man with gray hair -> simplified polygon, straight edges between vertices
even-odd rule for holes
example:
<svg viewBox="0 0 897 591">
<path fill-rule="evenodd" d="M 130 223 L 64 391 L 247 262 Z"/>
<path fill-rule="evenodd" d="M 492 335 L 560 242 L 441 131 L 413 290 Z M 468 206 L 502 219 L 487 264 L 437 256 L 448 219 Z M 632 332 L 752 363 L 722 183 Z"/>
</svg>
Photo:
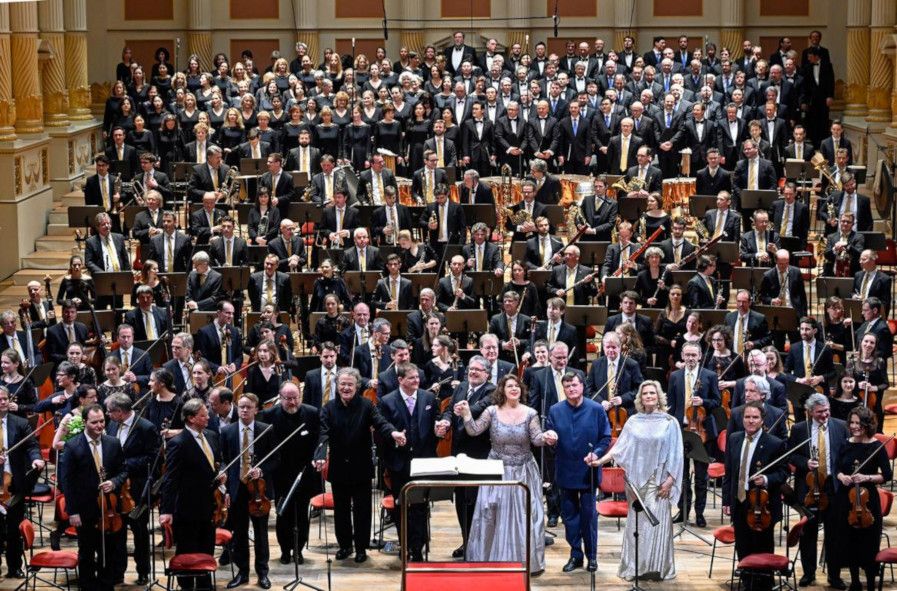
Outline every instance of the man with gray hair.
<svg viewBox="0 0 897 591">
<path fill-rule="evenodd" d="M 426 319 L 429 315 L 436 315 L 444 326 L 446 319 L 436 306 L 436 294 L 434 290 L 430 288 L 423 288 L 419 294 L 419 304 L 417 308 L 407 316 L 407 330 L 406 341 L 412 342 L 423 335 L 425 327 Z"/>
<path fill-rule="evenodd" d="M 474 272 L 492 271 L 496 277 L 504 277 L 504 264 L 502 258 L 502 254 L 497 246 L 491 242 L 487 241 L 490 232 L 488 226 L 482 222 L 475 222 L 471 228 L 471 242 L 462 246 L 462 256 L 466 259 L 467 269 Z"/>
<path fill-rule="evenodd" d="M 597 402 L 601 403 L 606 412 L 615 407 L 623 407 L 628 413 L 633 413 L 635 395 L 639 385 L 644 380 L 638 362 L 630 357 L 621 357 L 621 346 L 619 334 L 610 329 L 602 337 L 602 351 L 603 355 L 592 363 L 585 385 L 585 394 Z"/>
<path fill-rule="evenodd" d="M 207 145 L 205 163 L 195 165 L 188 187 L 188 193 L 191 202 L 198 203 L 204 200 L 205 196 L 210 196 L 216 201 L 224 196 L 225 183 L 230 167 L 222 162 L 222 151 L 220 147 L 213 145 Z"/>
<path fill-rule="evenodd" d="M 495 131 L 496 150 L 501 163 L 509 165 L 514 176 L 522 175 L 525 152 L 527 147 L 526 132 L 527 125 L 525 120 L 520 118 L 520 108 L 518 103 L 512 100 L 505 106 L 505 113 L 496 121 Z"/>
<path fill-rule="evenodd" d="M 208 253 L 204 251 L 198 251 L 192 256 L 193 270 L 188 274 L 186 290 L 186 306 L 189 311 L 214 311 L 218 303 L 224 296 L 222 289 L 222 277 L 220 273 L 210 268 L 210 259 Z"/>
<path fill-rule="evenodd" d="M 154 303 L 155 296 L 152 288 L 145 284 L 138 287 L 136 291 L 137 305 L 125 315 L 124 322 L 134 327 L 134 336 L 136 341 L 154 341 L 162 337 L 168 328 L 168 309 L 156 307 Z"/>
<path fill-rule="evenodd" d="M 790 461 L 796 468 L 795 479 L 795 492 L 801 500 L 808 491 L 806 477 L 809 471 L 815 471 L 825 483 L 824 492 L 832 499 L 842 485 L 836 477 L 849 435 L 846 422 L 830 417 L 830 404 L 826 395 L 814 393 L 806 400 L 805 407 L 808 419 L 797 423 L 792 427 L 787 446 L 793 452 Z M 840 577 L 839 553 L 837 532 L 839 527 L 835 507 L 831 506 L 824 511 L 815 506 L 810 508 L 817 518 L 812 527 L 805 528 L 800 540 L 800 556 L 804 573 L 799 582 L 800 586 L 808 586 L 814 583 L 818 555 L 818 523 L 822 523 L 824 531 L 825 556 L 827 565 L 828 585 L 841 590 L 848 589 Z"/>
<path fill-rule="evenodd" d="M 768 378 L 757 375 L 750 375 L 745 378 L 743 383 L 745 398 L 745 404 L 732 408 L 730 417 L 727 426 L 727 437 L 738 431 L 743 431 L 743 416 L 746 403 L 755 401 L 762 402 L 765 408 L 764 421 L 765 428 L 775 436 L 783 440 L 787 439 L 788 433 L 784 411 L 767 403 L 771 392 Z"/>
<path fill-rule="evenodd" d="M 766 378 L 769 385 L 770 393 L 766 400 L 767 404 L 777 408 L 784 412 L 788 412 L 788 403 L 785 386 L 777 380 L 768 378 L 768 360 L 765 353 L 758 349 L 753 349 L 748 354 L 748 370 L 754 375 Z M 745 404 L 745 389 L 744 382 L 745 378 L 737 380 L 731 402 L 732 408 Z"/>
<path fill-rule="evenodd" d="M 380 371 L 386 368 L 392 355 L 392 351 L 389 342 L 391 331 L 391 325 L 389 321 L 383 318 L 375 318 L 371 324 L 371 335 L 367 342 L 355 348 L 354 353 L 353 367 L 357 368 L 362 376 L 362 385 L 363 389 L 372 388 L 378 388 Z"/>
</svg>

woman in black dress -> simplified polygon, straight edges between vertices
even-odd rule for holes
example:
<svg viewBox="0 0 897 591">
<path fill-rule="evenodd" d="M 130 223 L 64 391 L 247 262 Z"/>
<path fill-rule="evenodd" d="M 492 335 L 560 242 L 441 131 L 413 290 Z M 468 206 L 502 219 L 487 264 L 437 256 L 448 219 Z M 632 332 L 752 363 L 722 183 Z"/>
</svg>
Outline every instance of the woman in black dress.
<svg viewBox="0 0 897 591">
<path fill-rule="evenodd" d="M 159 266 L 158 262 L 152 259 L 146 259 L 140 272 L 139 278 L 134 282 L 131 295 L 131 305 L 135 307 L 138 305 L 137 300 L 137 289 L 145 285 L 151 287 L 153 294 L 153 300 L 156 307 L 165 308 L 167 305 L 165 301 L 165 291 L 159 277 Z"/>
<path fill-rule="evenodd" d="M 216 85 L 214 85 L 212 75 L 209 73 L 203 73 L 200 77 L 200 88 L 194 92 L 196 98 L 197 106 L 200 110 L 207 111 L 214 95 L 219 92 Z"/>
<path fill-rule="evenodd" d="M 668 291 L 662 279 L 664 275 L 665 268 L 662 264 L 664 256 L 663 252 L 659 247 L 651 246 L 645 252 L 646 267 L 637 274 L 635 290 L 639 295 L 641 300 L 646 302 L 648 308 L 665 308 L 669 300 Z"/>
<path fill-rule="evenodd" d="M 351 121 L 352 117 L 350 107 L 349 109 L 350 99 L 349 95 L 344 91 L 340 91 L 335 94 L 333 105 L 331 108 L 332 119 L 333 123 L 339 126 L 342 131 Z"/>
<path fill-rule="evenodd" d="M 171 100 L 173 79 L 166 64 L 159 64 L 158 69 L 158 73 L 151 78 L 151 84 L 156 87 L 160 96 L 167 102 L 167 101 Z"/>
<path fill-rule="evenodd" d="M 722 398 L 721 403 L 727 413 L 731 410 L 731 397 L 734 393 L 737 380 L 747 376 L 747 371 L 743 358 L 732 351 L 733 337 L 732 329 L 726 325 L 722 324 L 712 327 L 707 333 L 706 339 L 712 353 L 704 358 L 703 367 L 715 373 L 718 377 L 720 394 Z M 723 395 L 724 390 L 729 396 Z"/>
<path fill-rule="evenodd" d="M 256 353 L 259 363 L 249 369 L 245 391 L 253 393 L 263 402 L 277 396 L 279 388 L 283 380 L 281 371 L 279 356 L 274 342 L 270 340 L 262 340 L 256 348 Z"/>
<path fill-rule="evenodd" d="M 131 70 L 133 62 L 133 52 L 128 46 L 122 49 L 122 60 L 116 67 L 116 80 L 122 80 L 126 85 L 130 84 L 132 74 Z"/>
<path fill-rule="evenodd" d="M 160 66 L 164 64 L 166 68 L 169 67 L 170 61 L 170 53 L 166 47 L 159 47 L 156 51 L 154 56 L 156 61 L 151 68 L 151 77 L 159 76 L 160 70 Z"/>
<path fill-rule="evenodd" d="M 620 340 L 621 354 L 634 360 L 638 363 L 643 374 L 648 366 L 648 355 L 641 338 L 638 332 L 632 324 L 619 324 L 614 330 L 619 336 Z"/>
<path fill-rule="evenodd" d="M 413 116 L 409 118 L 406 124 L 405 134 L 407 150 L 407 159 L 410 171 L 416 171 L 423 168 L 423 154 L 425 141 L 431 136 L 432 126 L 432 122 L 426 115 L 426 108 L 423 103 L 419 102 L 413 106 Z"/>
<path fill-rule="evenodd" d="M 181 137 L 176 116 L 167 112 L 163 117 L 161 127 L 158 136 L 157 148 L 159 156 L 160 170 L 172 178 L 172 173 L 171 169 L 172 163 L 180 161 L 181 147 Z"/>
<path fill-rule="evenodd" d="M 342 305 L 339 298 L 336 294 L 329 294 L 324 297 L 324 307 L 325 315 L 318 319 L 314 328 L 314 337 L 312 351 L 316 353 L 320 352 L 323 343 L 329 342 L 334 344 L 339 342 L 339 335 L 345 325 L 348 325 L 348 319 L 340 309 Z"/>
<path fill-rule="evenodd" d="M 165 115 L 169 114 L 161 97 L 155 95 L 150 102 L 148 110 L 144 116 L 145 122 L 145 127 L 153 133 L 155 146 L 158 150 L 159 144 L 160 132 L 162 123 Z"/>
<path fill-rule="evenodd" d="M 247 93 L 240 99 L 240 115 L 244 131 L 245 130 L 250 130 L 258 126 L 257 112 L 255 106 L 255 99 L 251 94 Z"/>
<path fill-rule="evenodd" d="M 227 109 L 223 101 L 221 94 L 216 90 L 213 95 L 206 112 L 208 116 L 208 124 L 215 132 L 215 143 L 218 143 L 218 130 L 224 125 Z"/>
<path fill-rule="evenodd" d="M 371 91 L 365 91 L 362 95 L 361 103 L 362 113 L 362 120 L 367 124 L 372 127 L 381 119 L 382 115 L 380 110 L 375 101 L 375 93 Z"/>
<path fill-rule="evenodd" d="M 829 398 L 831 417 L 847 422 L 851 411 L 855 408 L 862 406 L 862 400 L 857 397 L 856 386 L 856 381 L 852 375 L 845 374 L 842 375 L 834 395 Z"/>
<path fill-rule="evenodd" d="M 371 91 L 375 95 L 379 92 L 380 88 L 387 84 L 380 78 L 380 69 L 379 65 L 375 63 L 370 66 L 369 72 L 369 76 L 362 85 L 362 92 Z"/>
<path fill-rule="evenodd" d="M 280 152 L 280 139 L 281 135 L 279 131 L 270 127 L 271 114 L 263 110 L 258 112 L 257 119 L 258 125 L 257 130 L 260 141 L 268 143 L 272 152 Z"/>
<path fill-rule="evenodd" d="M 239 110 L 234 107 L 227 109 L 224 122 L 216 136 L 216 142 L 222 149 L 228 160 L 234 157 L 229 156 L 231 152 L 235 152 L 245 140 L 245 130 L 243 126 L 243 121 Z"/>
<path fill-rule="evenodd" d="M 283 125 L 282 130 L 281 141 L 284 153 L 287 153 L 294 148 L 299 147 L 299 135 L 301 131 L 309 129 L 309 126 L 303 121 L 302 114 L 302 109 L 298 105 L 294 105 L 289 108 L 289 121 Z"/>
<path fill-rule="evenodd" d="M 424 379 L 421 383 L 420 387 L 434 392 L 439 399 L 450 397 L 459 383 L 464 379 L 464 371 L 457 354 L 457 344 L 448 335 L 439 335 L 433 342 L 431 348 L 433 356 L 424 367 Z"/>
<path fill-rule="evenodd" d="M 84 347 L 79 343 L 75 342 L 69 344 L 66 353 L 67 360 L 78 370 L 78 375 L 77 382 L 80 384 L 97 384 L 97 374 L 94 368 L 85 363 Z"/>
<path fill-rule="evenodd" d="M 836 296 L 830 296 L 825 303 L 825 314 L 824 337 L 835 357 L 835 362 L 846 363 L 846 353 L 853 350 L 852 338 L 853 330 L 850 318 L 845 318 L 845 314 L 842 299 Z"/>
<path fill-rule="evenodd" d="M 187 67 L 184 73 L 186 78 L 187 90 L 191 93 L 195 93 L 201 86 L 201 82 L 200 80 L 202 73 L 198 57 L 195 55 L 191 55 L 188 59 Z"/>
<path fill-rule="evenodd" d="M 317 278 L 314 283 L 310 306 L 310 312 L 319 312 L 324 311 L 325 297 L 329 294 L 335 294 L 345 309 L 351 308 L 351 302 L 347 288 L 344 280 L 336 274 L 335 266 L 330 259 L 324 259 L 320 265 L 321 277 Z"/>
<path fill-rule="evenodd" d="M 118 80 L 112 85 L 109 97 L 106 100 L 104 108 L 103 123 L 102 131 L 104 140 L 109 140 L 110 136 L 110 131 L 119 113 L 121 102 L 123 98 L 127 97 L 125 85 L 122 81 Z M 111 142 L 107 141 L 107 145 Z"/>
<path fill-rule="evenodd" d="M 708 346 L 704 338 L 703 316 L 698 312 L 692 311 L 686 316 L 685 333 L 676 342 L 673 352 L 673 359 L 677 368 L 681 367 L 685 364 L 680 361 L 682 348 L 686 342 L 691 342 L 696 343 L 701 347 L 702 361 L 707 353 Z"/>
<path fill-rule="evenodd" d="M 654 233 L 657 228 L 664 228 L 655 241 L 659 242 L 666 239 L 671 236 L 671 216 L 662 209 L 662 196 L 658 193 L 650 193 L 647 198 L 647 208 L 639 221 L 638 231 L 639 241 L 643 243 L 649 237 Z"/>
<path fill-rule="evenodd" d="M 403 149 L 404 145 L 402 129 L 402 124 L 395 119 L 395 108 L 392 104 L 387 104 L 382 108 L 383 119 L 374 125 L 374 135 L 373 140 L 375 153 L 381 149 L 394 153 L 396 156 L 397 169 L 396 174 L 404 168 Z"/>
<path fill-rule="evenodd" d="M 289 113 L 284 109 L 284 97 L 277 95 L 271 98 L 272 107 L 269 113 L 270 117 L 269 126 L 278 133 L 278 142 L 282 147 L 284 125 L 286 124 L 290 117 Z M 285 154 L 287 152 L 281 151 Z"/>
<path fill-rule="evenodd" d="M 72 300 L 80 311 L 89 309 L 88 305 L 96 296 L 92 279 L 84 270 L 84 264 L 80 255 L 74 255 L 70 258 L 69 265 L 69 273 L 62 278 L 58 289 L 56 303 L 61 306 L 67 300 Z"/>
<path fill-rule="evenodd" d="M 352 112 L 352 122 L 343 129 L 343 153 L 352 167 L 357 172 L 361 172 L 370 166 L 373 132 L 371 126 L 365 123 L 363 119 L 363 112 L 361 106 L 356 105 Z"/>
<path fill-rule="evenodd" d="M 248 221 L 248 243 L 257 246 L 264 246 L 278 236 L 281 217 L 278 208 L 271 205 L 270 195 L 266 187 L 260 187 L 257 194 L 256 202 L 249 212 Z"/>
<path fill-rule="evenodd" d="M 401 273 L 420 273 L 435 268 L 439 263 L 434 251 L 427 243 L 415 241 L 410 230 L 400 230 L 397 236 L 398 245 L 401 249 L 402 264 Z"/>
<path fill-rule="evenodd" d="M 331 108 L 326 106 L 321 109 L 320 116 L 320 123 L 314 127 L 314 134 L 315 138 L 314 145 L 320 149 L 322 155 L 329 155 L 338 160 L 342 157 L 340 150 L 341 131 L 338 125 L 333 123 L 333 114 Z"/>
<path fill-rule="evenodd" d="M 311 97 L 307 99 L 304 112 L 301 119 L 309 128 L 313 129 L 320 122 L 320 118 L 317 100 Z"/>
<path fill-rule="evenodd" d="M 873 410 L 876 417 L 879 428 L 883 428 L 884 417 L 882 401 L 889 384 L 887 369 L 887 360 L 876 356 L 878 337 L 872 333 L 864 334 L 857 346 L 859 350 L 855 359 L 848 363 L 845 369 L 845 374 L 853 376 L 857 384 L 857 394 L 863 401 L 863 405 Z"/>
<path fill-rule="evenodd" d="M 460 150 L 460 145 L 459 141 L 460 137 L 460 126 L 455 123 L 454 114 L 451 108 L 442 108 L 441 115 L 445 125 L 445 130 L 444 135 L 445 139 L 453 142 L 457 150 Z"/>
<path fill-rule="evenodd" d="M 500 299 L 508 292 L 512 291 L 516 293 L 520 296 L 519 313 L 531 317 L 537 317 L 544 318 L 544 294 L 540 294 L 539 290 L 533 282 L 529 280 L 528 274 L 528 270 L 523 262 L 519 260 L 513 260 L 511 266 L 511 280 L 504 285 Z"/>
<path fill-rule="evenodd" d="M 183 144 L 195 141 L 194 128 L 199 121 L 199 117 L 200 111 L 197 105 L 197 101 L 196 96 L 191 93 L 187 93 L 184 98 L 184 109 L 177 114 L 178 123 L 181 130 Z"/>
<path fill-rule="evenodd" d="M 148 93 L 150 85 L 146 82 L 144 70 L 140 67 L 134 69 L 131 82 L 128 86 L 127 93 L 135 103 L 140 104 L 148 99 Z"/>
<path fill-rule="evenodd" d="M 432 345 L 441 333 L 443 325 L 439 317 L 434 314 L 430 314 L 426 319 L 422 336 L 414 339 L 411 344 L 411 361 L 419 367 L 425 367 L 427 363 L 433 356 Z"/>
<path fill-rule="evenodd" d="M 848 418 L 848 429 L 850 436 L 846 445 L 841 452 L 837 470 L 837 477 L 841 485 L 835 495 L 835 508 L 838 527 L 838 539 L 839 552 L 843 552 L 842 563 L 849 568 L 851 576 L 850 591 L 863 591 L 860 581 L 860 570 L 864 570 L 867 591 L 876 590 L 875 578 L 879 568 L 874 559 L 880 549 L 882 534 L 882 510 L 878 488 L 891 480 L 893 476 L 891 465 L 884 447 L 875 436 L 876 431 L 881 431 L 874 414 L 867 408 L 860 407 L 850 411 Z M 868 499 L 866 507 L 871 513 L 871 525 L 867 527 L 857 527 L 857 522 L 851 524 L 851 511 L 857 509 L 850 499 L 851 494 L 858 496 L 864 490 Z"/>
<path fill-rule="evenodd" d="M 155 138 L 152 132 L 145 127 L 145 120 L 143 116 L 138 114 L 134 118 L 134 129 L 127 133 L 126 144 L 133 146 L 139 154 L 144 152 L 148 152 L 152 154 L 156 154 Z"/>
<path fill-rule="evenodd" d="M 37 403 L 38 398 L 36 389 L 30 378 L 26 380 L 24 375 L 28 373 L 18 352 L 14 349 L 6 349 L 0 356 L 0 368 L 3 372 L 0 376 L 0 386 L 8 390 L 10 398 L 10 411 L 21 416 L 25 416 L 25 410 Z M 23 407 L 20 412 L 19 406 Z"/>
<path fill-rule="evenodd" d="M 182 404 L 182 398 L 174 393 L 174 377 L 167 369 L 156 369 L 151 373 L 148 385 L 149 389 L 152 393 L 148 400 L 144 417 L 149 421 L 160 431 L 165 424 L 172 429 L 180 429 L 183 425 L 179 411 Z M 172 432 L 169 437 L 178 434 Z"/>
<path fill-rule="evenodd" d="M 654 325 L 655 350 L 658 367 L 665 369 L 673 369 L 672 365 L 676 359 L 669 360 L 673 352 L 680 344 L 682 337 L 686 330 L 687 310 L 683 304 L 683 291 L 681 285 L 674 284 L 670 287 L 668 295 L 669 301 L 666 307 L 660 312 Z"/>
<path fill-rule="evenodd" d="M 115 117 L 112 126 L 109 130 L 111 136 L 111 130 L 117 127 L 123 129 L 126 137 L 134 128 L 134 117 L 136 113 L 133 100 L 129 97 L 123 97 L 120 103 L 118 112 Z"/>
</svg>

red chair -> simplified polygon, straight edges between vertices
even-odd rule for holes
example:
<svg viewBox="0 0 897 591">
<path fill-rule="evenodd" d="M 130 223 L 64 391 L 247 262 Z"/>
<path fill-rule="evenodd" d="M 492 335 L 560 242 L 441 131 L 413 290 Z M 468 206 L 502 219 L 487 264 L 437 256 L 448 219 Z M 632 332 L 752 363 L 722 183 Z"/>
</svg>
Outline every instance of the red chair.
<svg viewBox="0 0 897 591">
<path fill-rule="evenodd" d="M 878 432 L 874 437 L 881 443 L 887 442 L 884 446 L 885 451 L 893 469 L 895 465 L 895 460 L 897 460 L 897 439 L 892 439 L 888 441 L 889 437 Z M 894 412 L 890 414 L 897 414 L 897 405 L 889 405 L 889 407 L 893 407 Z M 894 481 L 892 478 L 890 485 L 891 490 L 894 491 Z"/>
<path fill-rule="evenodd" d="M 233 535 L 231 531 L 224 528 L 216 528 L 215 535 L 215 546 L 220 547 L 230 553 L 232 552 L 231 544 L 233 537 Z M 233 558 L 231 559 L 230 564 L 232 578 L 235 575 Z"/>
<path fill-rule="evenodd" d="M 714 542 L 713 542 L 711 558 L 709 569 L 708 578 L 712 578 L 712 572 L 716 549 L 718 543 L 724 545 L 733 545 L 735 541 L 735 536 L 734 527 L 730 525 L 716 528 L 713 532 Z M 731 562 L 732 577 L 734 578 L 735 564 L 736 555 L 735 557 L 734 547 Z"/>
<path fill-rule="evenodd" d="M 19 525 L 19 531 L 23 541 L 23 546 L 28 555 L 26 562 L 26 578 L 21 587 L 28 589 L 30 581 L 35 589 L 38 580 L 46 584 L 59 589 L 71 589 L 69 571 L 77 571 L 79 561 L 77 552 L 71 551 L 45 551 L 37 554 L 33 552 L 35 533 L 33 524 L 25 518 Z M 40 578 L 37 574 L 43 569 L 53 569 L 53 582 Z M 59 570 L 63 570 L 66 577 L 65 588 L 55 582 Z"/>
<path fill-rule="evenodd" d="M 64 496 L 60 496 L 56 498 L 56 511 L 59 518 L 62 522 L 68 521 L 69 517 L 66 508 L 66 501 Z M 64 534 L 67 537 L 77 539 L 77 530 L 74 526 L 70 526 L 65 529 Z"/>
<path fill-rule="evenodd" d="M 625 472 L 623 468 L 619 467 L 607 467 L 603 469 L 601 481 L 599 489 L 602 493 L 616 495 L 620 495 L 625 493 Z M 620 529 L 620 520 L 627 517 L 628 513 L 628 502 L 625 500 L 620 501 L 611 499 L 597 502 L 597 511 L 600 516 L 617 519 L 618 532 Z"/>
<path fill-rule="evenodd" d="M 713 462 L 708 465 L 707 472 L 708 476 L 713 482 L 713 498 L 714 508 L 716 505 L 716 498 L 721 494 L 716 491 L 717 485 L 717 481 L 725 476 L 725 464 L 721 462 Z M 727 433 L 724 428 L 719 434 L 717 438 L 717 443 L 718 447 L 723 454 L 725 453 L 727 438 Z"/>
<path fill-rule="evenodd" d="M 216 587 L 215 577 L 218 564 L 213 555 L 205 553 L 186 553 L 173 556 L 168 563 L 165 569 L 166 580 L 166 589 L 170 591 L 178 587 L 172 587 L 172 578 L 179 577 L 194 578 L 199 579 L 211 575 L 212 589 Z M 174 547 L 172 526 L 168 522 L 164 526 L 164 549 L 170 549 Z"/>
<path fill-rule="evenodd" d="M 386 522 L 386 518 L 389 513 L 395 509 L 395 498 L 391 495 L 384 495 L 380 503 L 379 520 L 379 525 L 377 535 L 378 545 L 382 547 L 384 540 L 383 534 L 386 528 L 391 524 Z"/>
<path fill-rule="evenodd" d="M 888 517 L 892 508 L 895 494 L 880 487 L 876 490 L 878 490 L 883 519 Z M 886 532 L 886 528 L 883 528 L 881 536 L 886 540 L 887 546 L 889 549 L 891 547 L 889 535 Z M 895 580 L 894 573 L 894 564 L 890 565 L 892 584 Z"/>
<path fill-rule="evenodd" d="M 878 590 L 882 591 L 885 565 L 889 565 L 892 569 L 897 561 L 897 548 L 888 548 L 877 553 L 875 560 L 879 565 Z"/>
<path fill-rule="evenodd" d="M 332 493 L 324 492 L 313 497 L 310 502 L 309 509 L 309 515 L 311 518 L 311 512 L 316 510 L 319 511 L 320 517 L 318 521 L 319 527 L 319 539 L 321 536 L 324 516 L 324 512 L 327 510 L 334 511 L 334 503 Z M 329 467 L 329 461 L 328 459 L 322 471 L 322 479 L 326 481 Z"/>
<path fill-rule="evenodd" d="M 794 591 L 798 589 L 795 567 L 799 552 L 795 551 L 794 559 L 790 558 L 791 549 L 796 548 L 808 520 L 804 517 L 791 528 L 787 537 L 786 552 L 784 556 L 773 553 L 757 553 L 749 555 L 739 561 L 735 575 L 763 575 L 773 577 L 778 577 L 778 585 L 774 588 L 781 589 L 786 587 Z M 794 585 L 789 584 L 789 579 L 793 579 Z"/>
</svg>

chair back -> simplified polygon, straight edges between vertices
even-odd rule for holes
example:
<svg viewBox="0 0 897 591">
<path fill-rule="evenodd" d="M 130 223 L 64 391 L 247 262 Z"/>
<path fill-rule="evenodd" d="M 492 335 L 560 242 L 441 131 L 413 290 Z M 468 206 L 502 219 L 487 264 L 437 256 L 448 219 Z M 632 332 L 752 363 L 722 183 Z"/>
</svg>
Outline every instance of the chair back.
<svg viewBox="0 0 897 591">
<path fill-rule="evenodd" d="M 794 547 L 798 544 L 804 528 L 808 522 L 807 518 L 803 516 L 790 530 L 787 537 L 787 546 L 789 549 Z"/>
<path fill-rule="evenodd" d="M 884 446 L 885 451 L 889 460 L 892 461 L 897 457 L 897 439 L 892 438 L 882 433 L 876 433 L 875 436 L 876 440 L 881 443 L 887 442 Z"/>
<path fill-rule="evenodd" d="M 171 523 L 166 523 L 163 527 L 164 548 L 169 550 L 174 547 L 173 532 Z"/>
<path fill-rule="evenodd" d="M 58 496 L 56 499 L 56 510 L 58 514 L 63 521 L 66 521 L 70 518 L 66 510 L 66 500 L 64 496 Z"/>
<path fill-rule="evenodd" d="M 882 515 L 883 517 L 887 517 L 890 513 L 893 503 L 894 497 L 894 493 L 879 487 L 878 490 Z"/>
<path fill-rule="evenodd" d="M 601 483 L 599 488 L 603 493 L 616 494 L 621 494 L 625 492 L 625 470 L 621 467 L 605 467 L 602 472 Z"/>
<path fill-rule="evenodd" d="M 24 550 L 29 551 L 33 548 L 35 533 L 33 524 L 27 519 L 23 519 L 19 525 L 19 531 L 23 542 Z"/>
<path fill-rule="evenodd" d="M 720 451 L 724 454 L 727 446 L 727 431 L 728 430 L 724 429 L 719 432 L 717 439 L 717 444 Z"/>
</svg>

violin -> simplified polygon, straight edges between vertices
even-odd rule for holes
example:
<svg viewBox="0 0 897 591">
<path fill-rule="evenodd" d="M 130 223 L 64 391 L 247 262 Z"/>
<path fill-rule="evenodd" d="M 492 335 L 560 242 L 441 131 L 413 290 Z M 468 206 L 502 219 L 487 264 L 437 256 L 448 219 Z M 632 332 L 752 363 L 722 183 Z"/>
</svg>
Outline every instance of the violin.
<svg viewBox="0 0 897 591">
<path fill-rule="evenodd" d="M 227 493 L 226 488 L 223 483 L 217 483 L 214 489 L 214 498 L 215 506 L 213 514 L 213 522 L 216 527 L 223 527 L 227 519 L 228 514 L 228 510 L 226 502 L 226 497 Z M 216 462 L 215 469 L 217 473 L 219 467 L 219 463 Z"/>
<path fill-rule="evenodd" d="M 378 396 L 376 387 L 369 387 L 363 391 L 362 396 L 367 399 L 371 401 L 372 404 L 377 405 L 378 401 Z M 379 346 L 374 347 L 374 355 L 378 362 L 378 368 L 381 358 L 381 350 Z M 371 376 L 376 380 L 377 376 Z"/>
<path fill-rule="evenodd" d="M 256 479 L 247 478 L 245 482 L 249 496 L 248 512 L 251 517 L 267 517 L 271 509 L 271 502 L 266 496 L 266 483 L 264 478 L 260 477 Z M 251 455 L 250 466 L 254 461 L 254 457 Z"/>
<path fill-rule="evenodd" d="M 849 502 L 848 524 L 852 527 L 858 529 L 865 529 L 871 527 L 874 523 L 875 518 L 869 506 L 869 490 L 858 483 L 854 483 L 848 494 Z M 854 474 L 858 473 L 861 465 L 857 459 L 854 463 Z"/>
<path fill-rule="evenodd" d="M 708 440 L 708 436 L 704 427 L 704 423 L 706 419 L 706 409 L 702 406 L 695 406 L 693 405 L 685 410 L 685 418 L 687 422 L 687 430 L 698 434 L 704 443 Z M 697 396 L 700 388 L 700 379 L 696 380 L 693 396 Z"/>
<path fill-rule="evenodd" d="M 0 506 L 8 507 L 11 497 L 10 487 L 12 480 L 12 473 L 3 471 L 2 482 L 0 482 Z"/>
<path fill-rule="evenodd" d="M 117 533 L 123 528 L 123 521 L 120 513 L 116 510 L 119 502 L 118 496 L 113 492 L 105 493 L 100 490 L 97 500 L 101 513 L 101 518 L 97 525 L 104 534 Z M 100 482 L 106 481 L 105 471 L 102 467 L 99 474 Z"/>
<path fill-rule="evenodd" d="M 829 500 L 824 490 L 827 479 L 827 477 L 823 477 L 818 466 L 817 469 L 809 471 L 806 476 L 807 492 L 804 499 L 804 505 L 807 507 L 818 507 L 819 510 L 826 510 L 829 504 Z M 818 450 L 812 447 L 811 456 L 811 460 L 818 461 Z"/>
<path fill-rule="evenodd" d="M 765 488 L 752 484 L 746 496 L 748 507 L 746 518 L 748 526 L 754 531 L 761 532 L 769 528 L 772 522 L 772 517 L 769 507 L 769 493 Z M 756 466 L 759 471 L 762 462 L 757 461 Z"/>
<path fill-rule="evenodd" d="M 119 495 L 121 513 L 126 515 L 131 513 L 136 508 L 136 504 L 130 492 L 131 483 L 130 479 L 127 479 L 122 486 Z"/>
<path fill-rule="evenodd" d="M 628 413 L 622 406 L 612 406 L 607 413 L 611 424 L 611 438 L 618 438 L 624 425 L 628 419 Z"/>
<path fill-rule="evenodd" d="M 866 386 L 863 390 L 862 398 L 863 402 L 863 406 L 870 409 L 875 409 L 878 403 L 878 400 L 876 392 L 869 391 L 868 384 L 868 371 L 863 371 L 863 381 L 866 382 Z"/>
<path fill-rule="evenodd" d="M 721 405 L 725 412 L 727 418 L 731 418 L 731 399 L 732 393 L 730 388 L 726 388 L 720 391 L 721 401 Z M 716 369 L 718 380 L 721 380 L 724 372 L 719 361 L 716 364 Z"/>
</svg>

